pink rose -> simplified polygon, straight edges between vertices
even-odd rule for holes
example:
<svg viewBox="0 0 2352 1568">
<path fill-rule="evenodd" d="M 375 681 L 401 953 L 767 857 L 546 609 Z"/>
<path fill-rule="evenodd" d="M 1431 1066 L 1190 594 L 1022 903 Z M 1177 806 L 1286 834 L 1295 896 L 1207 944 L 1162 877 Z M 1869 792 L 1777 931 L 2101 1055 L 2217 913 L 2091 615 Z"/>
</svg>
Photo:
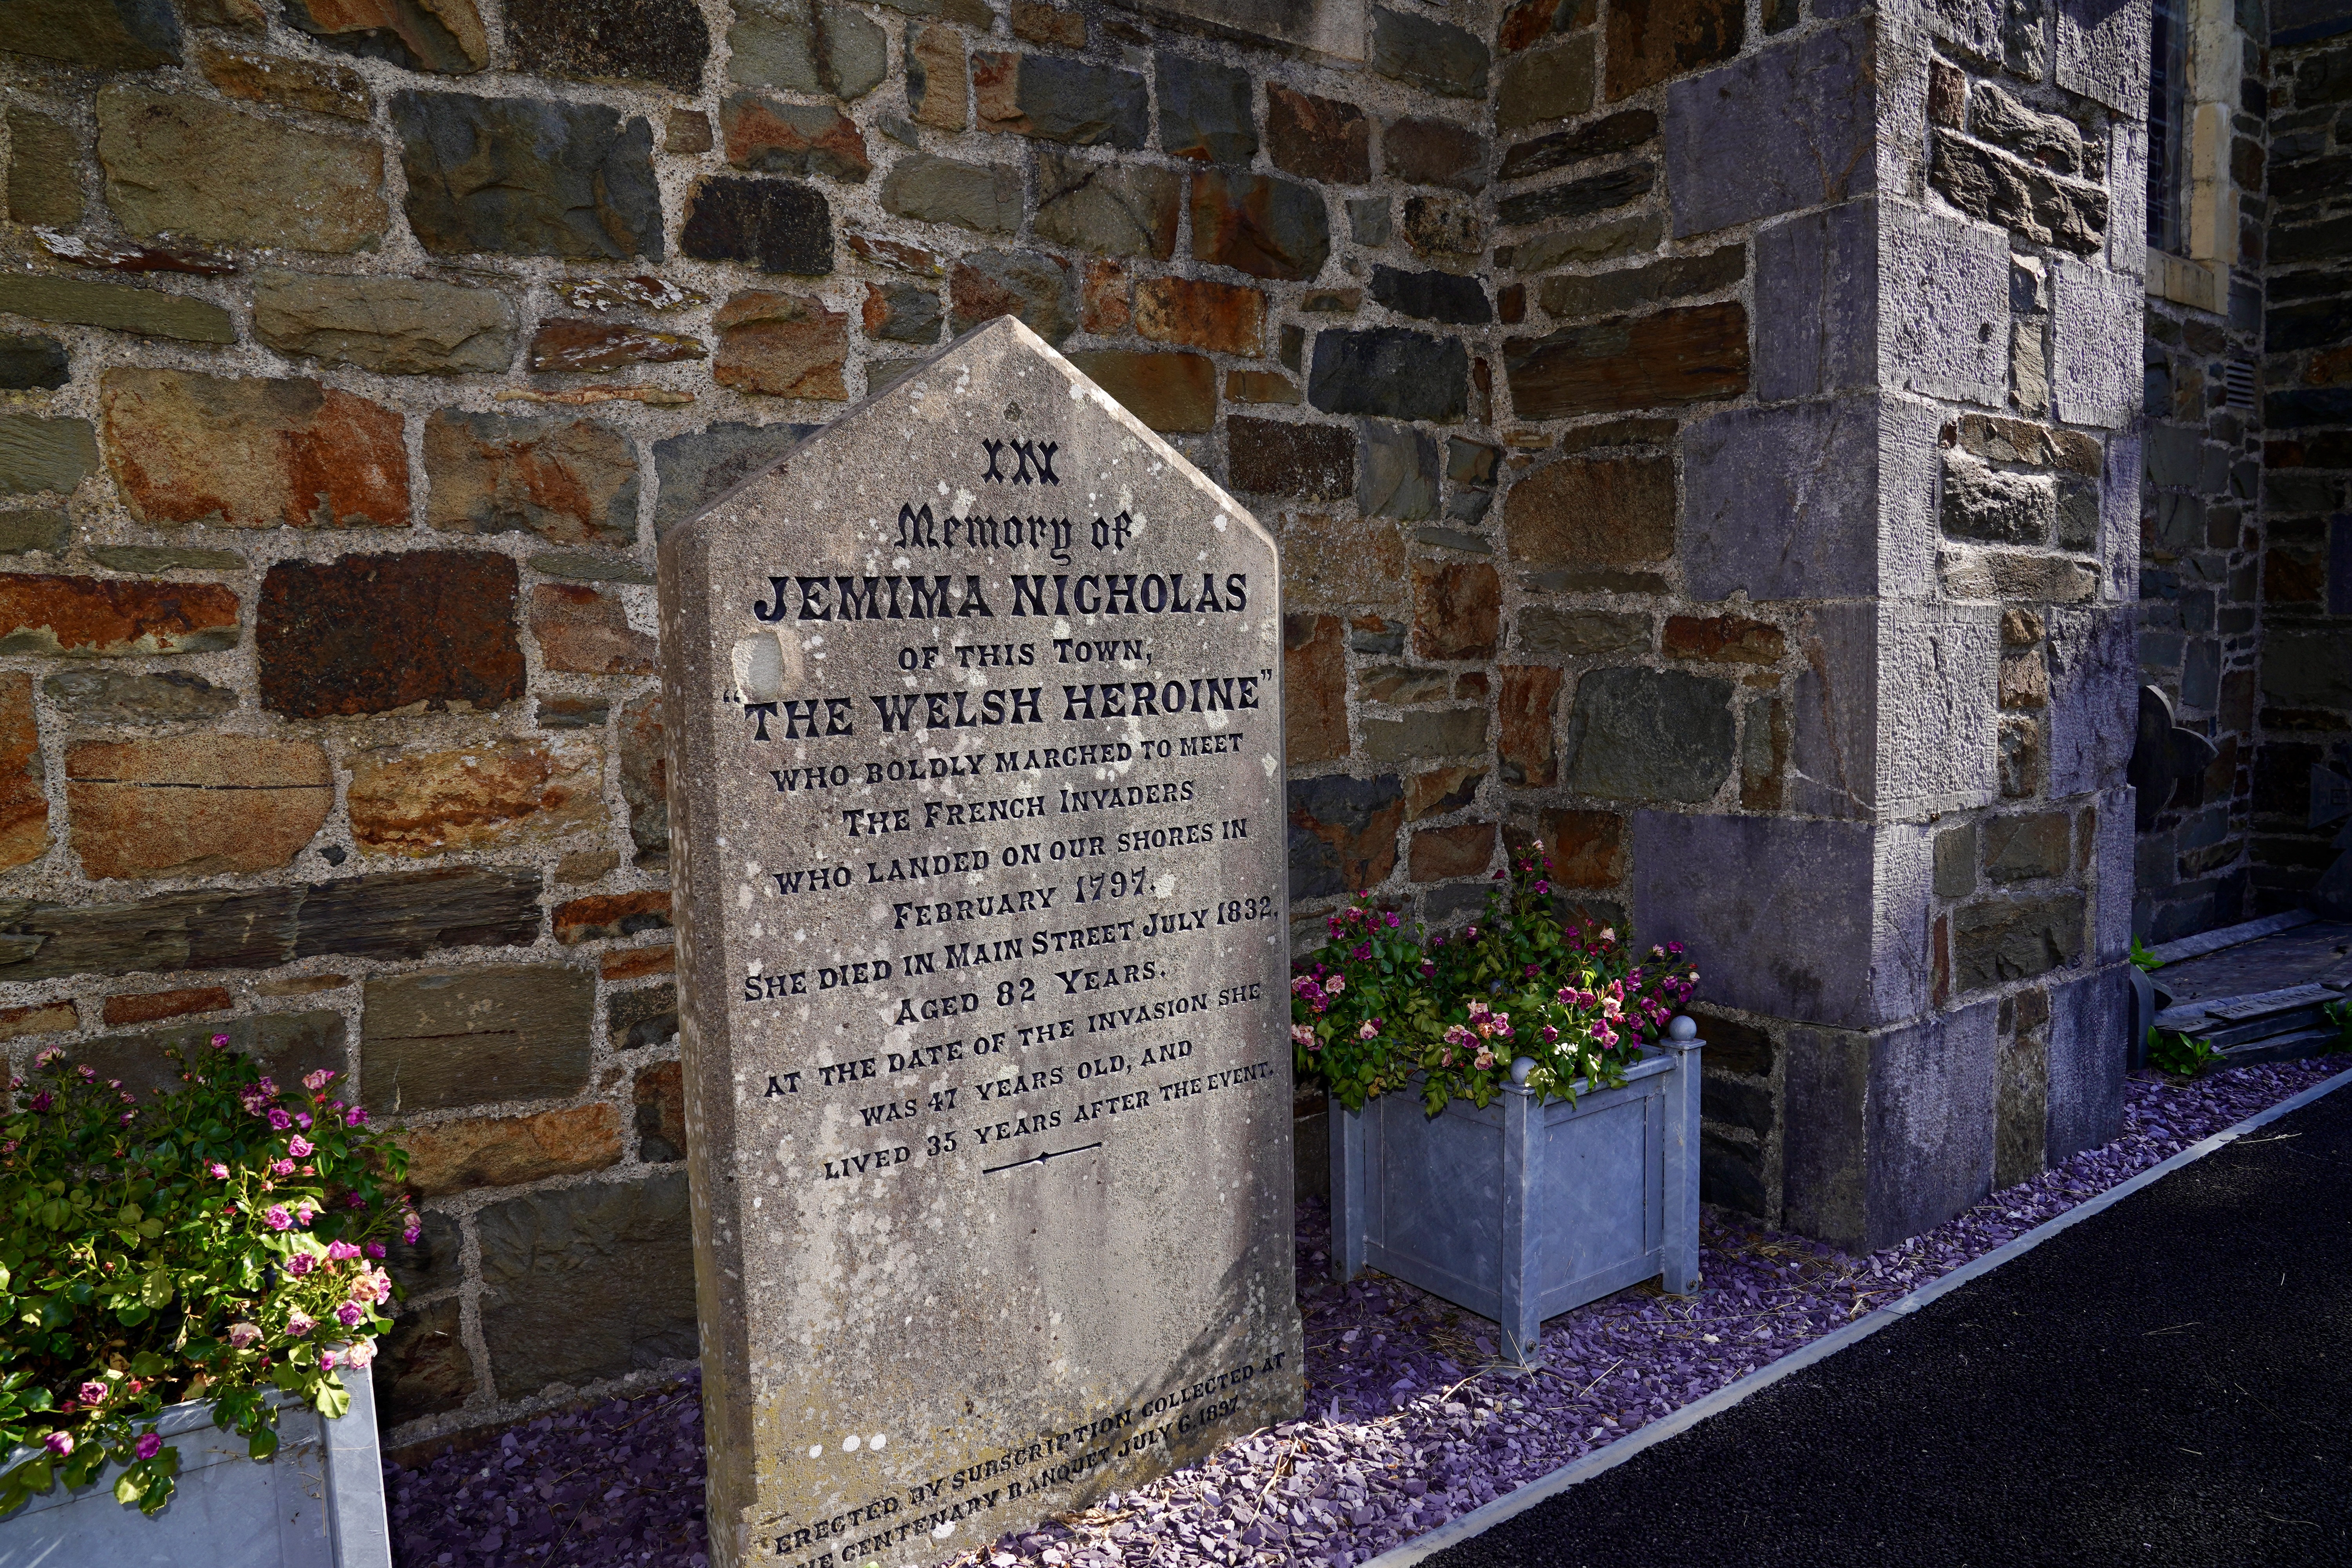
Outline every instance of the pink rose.
<svg viewBox="0 0 2352 1568">
<path fill-rule="evenodd" d="M 362 1256 L 360 1248 L 349 1243 L 338 1240 L 328 1245 L 327 1256 L 331 1260 L 338 1262 L 352 1260 Z"/>
<path fill-rule="evenodd" d="M 344 1119 L 347 1126 L 357 1127 L 363 1124 L 367 1119 L 367 1112 L 363 1107 L 354 1106 L 344 1112 Z"/>
<path fill-rule="evenodd" d="M 289 1314 L 286 1331 L 292 1337 L 299 1338 L 308 1334 L 316 1325 L 317 1321 L 298 1310 Z"/>
<path fill-rule="evenodd" d="M 297 1253 L 289 1258 L 285 1264 L 286 1273 L 296 1278 L 306 1277 L 316 1266 L 318 1260 L 311 1255 L 305 1253 Z"/>
<path fill-rule="evenodd" d="M 257 1326 L 251 1323 L 240 1321 L 230 1325 L 228 1331 L 229 1342 L 233 1348 L 239 1350 L 249 1349 L 261 1339 L 261 1331 Z"/>
<path fill-rule="evenodd" d="M 306 1157 L 313 1152 L 315 1146 L 304 1137 L 298 1134 L 289 1143 L 289 1153 L 298 1159 Z"/>
<path fill-rule="evenodd" d="M 303 1080 L 305 1087 L 314 1093 L 324 1089 L 328 1083 L 331 1081 L 335 1075 L 331 1069 L 320 1068 L 306 1076 Z"/>
<path fill-rule="evenodd" d="M 267 1120 L 273 1130 L 285 1131 L 292 1125 L 290 1115 L 281 1108 L 273 1108 L 267 1112 Z"/>
<path fill-rule="evenodd" d="M 209 1173 L 215 1179 L 226 1180 L 230 1176 L 229 1169 L 224 1163 L 215 1162 L 208 1168 Z"/>
<path fill-rule="evenodd" d="M 44 1441 L 45 1447 L 53 1454 L 60 1458 L 70 1456 L 75 1447 L 75 1440 L 70 1434 L 61 1431 L 49 1433 Z"/>
<path fill-rule="evenodd" d="M 162 1450 L 163 1444 L 161 1436 L 152 1430 L 142 1435 L 137 1440 L 134 1449 L 137 1458 L 142 1461 L 154 1458 Z"/>
<path fill-rule="evenodd" d="M 373 1341 L 362 1338 L 353 1342 L 344 1349 L 343 1357 L 346 1364 L 354 1369 L 364 1369 L 369 1366 L 374 1356 Z"/>
<path fill-rule="evenodd" d="M 107 1399 L 110 1391 L 104 1383 L 95 1380 L 89 1380 L 80 1384 L 77 1394 L 84 1405 L 94 1406 L 102 1405 Z"/>
<path fill-rule="evenodd" d="M 355 1326 L 366 1316 L 365 1308 L 355 1302 L 346 1301 L 336 1309 L 334 1314 L 337 1321 L 346 1327 Z"/>
</svg>

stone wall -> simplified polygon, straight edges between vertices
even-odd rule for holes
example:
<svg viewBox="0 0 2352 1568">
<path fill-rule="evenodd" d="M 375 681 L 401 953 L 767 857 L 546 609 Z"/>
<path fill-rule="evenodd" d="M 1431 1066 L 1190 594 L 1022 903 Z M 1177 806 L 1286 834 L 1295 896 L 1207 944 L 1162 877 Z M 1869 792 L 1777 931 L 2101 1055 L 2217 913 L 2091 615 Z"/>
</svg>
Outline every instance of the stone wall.
<svg viewBox="0 0 2352 1568">
<path fill-rule="evenodd" d="M 1291 890 L 1303 943 L 1350 889 L 1370 887 L 1441 926 L 1466 920 L 1510 841 L 1542 835 L 1567 906 L 1697 943 L 1707 980 L 1707 1196 L 1853 1245 L 1909 1234 L 2112 1125 L 2109 1027 L 2129 900 L 2128 751 L 2137 355 L 2142 5 L 1856 9 L 1837 0 L 1523 0 L 1517 5 L 1044 5 L 1035 0 L 431 1 L 16 0 L 0 67 L 8 151 L 0 293 L 0 1022 L 14 1062 L 57 1040 L 152 1075 L 160 1041 L 223 1030 L 290 1070 L 332 1060 L 411 1131 L 429 1217 L 384 1382 L 394 1440 L 423 1440 L 673 1371 L 693 1353 L 649 563 L 660 532 L 970 324 L 1015 312 L 1262 512 L 1286 543 Z"/>
<path fill-rule="evenodd" d="M 2280 5 L 2271 57 L 2271 211 L 2266 258 L 2269 311 L 2263 342 L 2264 503 L 2270 531 L 2263 568 L 2263 646 L 2252 791 L 2254 898 L 2259 913 L 2302 905 L 2315 892 L 2337 913 L 2352 912 L 2352 862 L 2344 859 L 2343 820 L 2326 802 L 2352 777 L 2352 21 L 2323 5 Z"/>
</svg>

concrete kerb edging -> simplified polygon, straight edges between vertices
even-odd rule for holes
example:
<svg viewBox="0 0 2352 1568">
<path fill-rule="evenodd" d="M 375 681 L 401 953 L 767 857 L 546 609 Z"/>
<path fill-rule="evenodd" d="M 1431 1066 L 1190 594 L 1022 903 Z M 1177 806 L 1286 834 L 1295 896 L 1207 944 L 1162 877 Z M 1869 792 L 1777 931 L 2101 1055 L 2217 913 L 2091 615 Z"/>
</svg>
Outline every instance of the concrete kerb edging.
<svg viewBox="0 0 2352 1568">
<path fill-rule="evenodd" d="M 2352 1082 L 2352 1071 L 2346 1071 L 2203 1140 L 1911 1293 L 1591 1454 L 1524 1485 L 1475 1510 L 1370 1559 L 1362 1568 L 1404 1568 L 1480 1534 L 1560 1492 L 1612 1468 L 1787 1377 L 1851 1346 L 2183 1167 Z"/>
</svg>

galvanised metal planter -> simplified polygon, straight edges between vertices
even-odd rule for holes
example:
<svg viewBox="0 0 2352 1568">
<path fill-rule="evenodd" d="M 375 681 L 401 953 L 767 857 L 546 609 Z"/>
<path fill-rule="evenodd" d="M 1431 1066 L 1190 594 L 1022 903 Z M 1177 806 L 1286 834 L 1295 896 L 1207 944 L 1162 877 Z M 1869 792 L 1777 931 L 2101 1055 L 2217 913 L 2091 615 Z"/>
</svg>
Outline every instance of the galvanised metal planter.
<svg viewBox="0 0 2352 1568">
<path fill-rule="evenodd" d="M 1372 1267 L 1501 1324 L 1507 1358 L 1520 1364 L 1534 1361 L 1544 1320 L 1645 1279 L 1661 1277 L 1667 1293 L 1685 1294 L 1697 1285 L 1700 1041 L 1692 1020 L 1677 1016 L 1659 1047 L 1645 1049 L 1622 1086 L 1546 1103 L 1515 1084 L 1483 1109 L 1457 1099 L 1433 1118 L 1410 1090 L 1380 1096 L 1356 1114 L 1331 1104 L 1333 1266 L 1342 1282 Z"/>
<path fill-rule="evenodd" d="M 87 1487 L 69 1492 L 61 1482 L 0 1522 L 0 1568 L 390 1568 L 391 1556 L 371 1380 L 366 1370 L 341 1373 L 352 1402 L 346 1416 L 328 1421 L 306 1405 L 286 1405 L 279 1415 L 280 1447 L 268 1463 L 250 1460 L 244 1439 L 214 1427 L 208 1401 L 174 1405 L 163 1412 L 155 1427 L 182 1455 L 173 1499 L 152 1518 L 119 1503 L 112 1494 L 112 1470 Z M 3 1468 L 27 1456 L 21 1450 L 0 1461 Z"/>
</svg>

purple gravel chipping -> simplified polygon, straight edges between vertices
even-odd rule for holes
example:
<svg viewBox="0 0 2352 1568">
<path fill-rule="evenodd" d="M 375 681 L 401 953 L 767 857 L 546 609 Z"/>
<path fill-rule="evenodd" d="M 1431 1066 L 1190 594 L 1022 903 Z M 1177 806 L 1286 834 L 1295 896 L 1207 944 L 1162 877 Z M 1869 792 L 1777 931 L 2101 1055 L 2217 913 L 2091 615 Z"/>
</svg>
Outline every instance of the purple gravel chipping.
<svg viewBox="0 0 2352 1568">
<path fill-rule="evenodd" d="M 2238 1068 L 2185 1084 L 2144 1076 L 2128 1082 L 2123 1135 L 1987 1199 L 1934 1231 L 1860 1259 L 1707 1209 L 1703 1224 L 1702 1289 L 1681 1299 L 1639 1286 L 1553 1320 L 1545 1327 L 1543 1370 L 1530 1376 L 1495 1366 L 1496 1326 L 1394 1279 L 1371 1274 L 1340 1289 L 1328 1283 L 1328 1211 L 1319 1201 L 1301 1204 L 1297 1238 L 1307 1345 L 1307 1416 L 1237 1440 L 1197 1465 L 1032 1532 L 1017 1532 L 953 1559 L 953 1568 L 1111 1568 L 1116 1565 L 1284 1563 L 1349 1568 L 1635 1430 L 1993 1249 L 2202 1139 L 2335 1075 L 2342 1058 Z M 571 1568 L 705 1568 L 699 1385 L 692 1379 L 676 1388 L 523 1424 L 488 1447 L 386 1470 L 397 1568 L 478 1568 L 523 1563 Z"/>
</svg>

